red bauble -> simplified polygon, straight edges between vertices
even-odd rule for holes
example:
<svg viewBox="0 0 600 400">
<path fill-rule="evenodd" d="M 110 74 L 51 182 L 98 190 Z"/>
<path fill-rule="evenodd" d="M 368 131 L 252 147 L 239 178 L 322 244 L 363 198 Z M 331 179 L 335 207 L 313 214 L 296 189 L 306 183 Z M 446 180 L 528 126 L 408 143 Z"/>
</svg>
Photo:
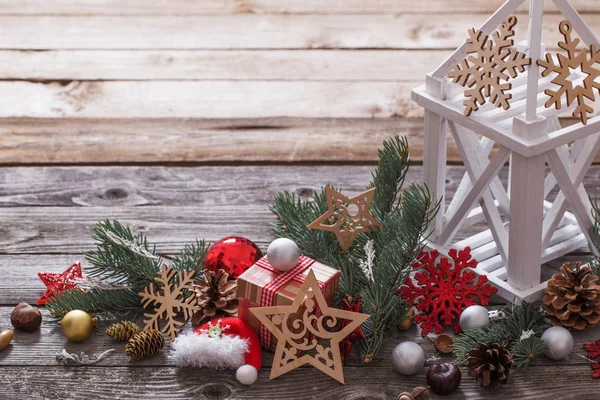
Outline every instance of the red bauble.
<svg viewBox="0 0 600 400">
<path fill-rule="evenodd" d="M 213 244 L 209 249 L 205 257 L 204 266 L 205 269 L 216 273 L 221 268 L 230 275 L 230 279 L 236 279 L 256 262 L 263 257 L 261 250 L 251 241 L 245 238 L 237 236 L 231 236 L 222 239 Z"/>
</svg>

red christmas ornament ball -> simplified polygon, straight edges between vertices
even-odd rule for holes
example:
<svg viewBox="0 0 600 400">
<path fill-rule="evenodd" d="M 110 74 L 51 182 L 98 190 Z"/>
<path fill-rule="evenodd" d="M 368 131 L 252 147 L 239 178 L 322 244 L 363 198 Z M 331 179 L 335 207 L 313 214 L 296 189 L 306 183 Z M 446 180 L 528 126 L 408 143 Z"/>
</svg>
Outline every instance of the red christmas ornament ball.
<svg viewBox="0 0 600 400">
<path fill-rule="evenodd" d="M 204 263 L 204 269 L 215 272 L 221 269 L 228 273 L 231 279 L 236 279 L 256 262 L 263 257 L 263 254 L 256 244 L 246 238 L 237 236 L 229 236 L 214 243 L 207 252 Z"/>
</svg>

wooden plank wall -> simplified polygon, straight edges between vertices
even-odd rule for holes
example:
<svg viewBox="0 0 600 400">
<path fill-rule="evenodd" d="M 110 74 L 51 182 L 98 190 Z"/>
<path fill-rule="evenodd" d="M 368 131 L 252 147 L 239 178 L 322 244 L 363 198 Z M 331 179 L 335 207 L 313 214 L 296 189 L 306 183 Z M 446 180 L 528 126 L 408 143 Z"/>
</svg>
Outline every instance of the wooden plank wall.
<svg viewBox="0 0 600 400">
<path fill-rule="evenodd" d="M 410 89 L 423 82 L 424 76 L 465 40 L 467 29 L 482 23 L 504 0 L 177 0 L 170 1 L 116 0 L 89 1 L 73 0 L 0 0 L 0 164 L 68 163 L 72 164 L 178 162 L 374 162 L 381 139 L 396 134 L 408 134 L 414 160 L 422 159 L 422 110 L 410 101 Z M 596 0 L 573 0 L 575 6 L 594 30 L 600 33 L 600 3 Z M 544 21 L 544 40 L 551 49 L 560 38 L 556 28 L 561 18 L 548 0 L 548 13 Z M 450 149 L 449 160 L 459 160 L 454 147 Z M 521 38 L 525 36 L 526 23 L 516 29 Z M 524 7 L 519 15 L 525 23 L 528 16 Z"/>
</svg>

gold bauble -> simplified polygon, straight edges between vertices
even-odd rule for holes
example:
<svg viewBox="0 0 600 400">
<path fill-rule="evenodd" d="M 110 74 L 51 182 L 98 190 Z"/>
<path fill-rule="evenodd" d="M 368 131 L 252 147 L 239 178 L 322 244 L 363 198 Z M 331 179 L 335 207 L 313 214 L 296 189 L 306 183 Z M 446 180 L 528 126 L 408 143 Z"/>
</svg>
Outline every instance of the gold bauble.
<svg viewBox="0 0 600 400">
<path fill-rule="evenodd" d="M 81 342 L 91 335 L 94 326 L 92 317 L 87 313 L 81 310 L 73 310 L 64 315 L 61 324 L 61 330 L 65 337 L 70 340 L 76 342 Z"/>
</svg>

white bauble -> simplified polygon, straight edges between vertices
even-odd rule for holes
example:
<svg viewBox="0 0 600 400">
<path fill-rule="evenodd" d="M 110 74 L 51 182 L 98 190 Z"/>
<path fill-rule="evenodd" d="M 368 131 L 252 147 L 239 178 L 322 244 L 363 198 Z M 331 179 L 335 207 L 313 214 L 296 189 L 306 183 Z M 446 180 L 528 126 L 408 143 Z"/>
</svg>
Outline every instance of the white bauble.
<svg viewBox="0 0 600 400">
<path fill-rule="evenodd" d="M 267 258 L 270 264 L 275 270 L 283 272 L 289 271 L 297 264 L 301 254 L 299 249 L 295 242 L 286 238 L 280 238 L 275 240 L 268 246 L 267 253 Z"/>
<path fill-rule="evenodd" d="M 236 371 L 236 378 L 241 384 L 246 385 L 251 385 L 256 382 L 258 372 L 255 367 L 247 364 L 239 367 Z"/>
<path fill-rule="evenodd" d="M 549 358 L 553 360 L 562 360 L 567 358 L 573 350 L 574 344 L 574 340 L 572 334 L 565 328 L 559 326 L 555 326 L 547 329 L 543 334 L 541 338 L 544 340 L 548 347 L 548 349 L 545 354 Z"/>
<path fill-rule="evenodd" d="M 461 313 L 460 320 L 460 325 L 463 330 L 476 328 L 490 325 L 490 320 L 489 316 L 488 311 L 485 307 L 478 305 L 473 305 L 468 307 Z"/>
<path fill-rule="evenodd" d="M 397 345 L 394 349 L 392 355 L 392 363 L 395 370 L 402 375 L 413 375 L 422 370 L 426 360 L 425 353 L 421 347 L 416 342 L 405 341 Z"/>
</svg>

